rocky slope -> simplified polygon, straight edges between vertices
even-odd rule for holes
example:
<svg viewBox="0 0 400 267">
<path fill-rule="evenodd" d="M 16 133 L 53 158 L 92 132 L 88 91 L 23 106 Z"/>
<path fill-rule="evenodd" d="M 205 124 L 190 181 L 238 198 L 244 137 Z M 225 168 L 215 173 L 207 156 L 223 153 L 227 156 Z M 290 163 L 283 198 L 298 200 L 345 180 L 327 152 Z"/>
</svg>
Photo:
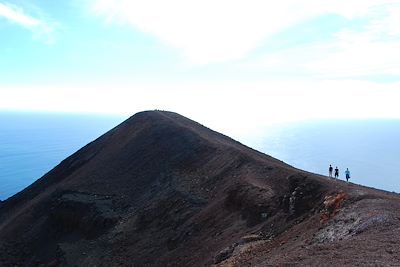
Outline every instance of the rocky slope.
<svg viewBox="0 0 400 267">
<path fill-rule="evenodd" d="M 66 159 L 31 186 L 0 204 L 0 266 L 299 266 L 400 266 L 400 203 L 398 195 L 342 182 L 295 169 L 278 160 L 256 151 L 175 113 L 156 111 L 150 111 L 137 114 Z"/>
</svg>

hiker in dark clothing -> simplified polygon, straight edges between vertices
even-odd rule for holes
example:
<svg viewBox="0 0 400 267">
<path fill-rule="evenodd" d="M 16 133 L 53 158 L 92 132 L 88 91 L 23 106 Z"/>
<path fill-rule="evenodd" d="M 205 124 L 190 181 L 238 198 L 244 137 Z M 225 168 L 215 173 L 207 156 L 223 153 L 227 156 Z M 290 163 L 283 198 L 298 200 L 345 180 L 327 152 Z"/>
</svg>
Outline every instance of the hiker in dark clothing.
<svg viewBox="0 0 400 267">
<path fill-rule="evenodd" d="M 346 177 L 346 181 L 348 182 L 350 178 L 350 172 L 348 168 L 347 168 L 345 172 Z"/>
<path fill-rule="evenodd" d="M 333 168 L 330 164 L 329 169 L 329 177 L 332 177 L 333 172 Z"/>
<path fill-rule="evenodd" d="M 339 177 L 339 170 L 337 166 L 336 166 L 334 175 L 336 179 L 337 178 Z"/>
</svg>

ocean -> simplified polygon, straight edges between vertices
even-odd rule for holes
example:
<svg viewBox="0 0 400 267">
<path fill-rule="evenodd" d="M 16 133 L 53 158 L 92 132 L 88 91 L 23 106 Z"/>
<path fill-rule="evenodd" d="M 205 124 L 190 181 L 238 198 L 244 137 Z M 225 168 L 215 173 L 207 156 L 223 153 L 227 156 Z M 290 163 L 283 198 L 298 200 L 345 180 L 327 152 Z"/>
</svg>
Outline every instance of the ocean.
<svg viewBox="0 0 400 267">
<path fill-rule="evenodd" d="M 352 175 L 351 182 L 396 192 L 400 192 L 399 177 L 400 179 L 399 161 L 400 141 L 400 120 L 348 120 L 346 121 L 317 121 L 276 125 L 266 128 L 256 136 L 242 137 L 238 140 L 249 146 L 286 162 L 295 167 L 319 174 L 327 175 L 329 164 L 340 169 L 340 179 L 343 179 L 345 168 L 349 168 Z M 127 117 L 117 116 L 75 115 L 57 114 L 19 113 L 3 112 L 0 116 L 0 200 L 4 200 L 23 189 L 50 170 L 69 155 L 123 121 Z"/>
<path fill-rule="evenodd" d="M 126 118 L 119 116 L 76 115 L 64 114 L 32 113 L 0 112 L 0 200 L 3 200 L 22 190 L 49 171 L 67 157 L 88 143 L 122 122 Z"/>
<path fill-rule="evenodd" d="M 328 175 L 329 164 L 339 168 L 339 179 L 345 180 L 344 171 L 349 168 L 351 175 L 350 182 L 400 193 L 400 120 L 376 120 L 342 120 L 314 121 L 276 125 L 264 129 L 258 137 L 247 140 L 247 145 L 281 160 L 295 167 L 319 174 Z"/>
</svg>

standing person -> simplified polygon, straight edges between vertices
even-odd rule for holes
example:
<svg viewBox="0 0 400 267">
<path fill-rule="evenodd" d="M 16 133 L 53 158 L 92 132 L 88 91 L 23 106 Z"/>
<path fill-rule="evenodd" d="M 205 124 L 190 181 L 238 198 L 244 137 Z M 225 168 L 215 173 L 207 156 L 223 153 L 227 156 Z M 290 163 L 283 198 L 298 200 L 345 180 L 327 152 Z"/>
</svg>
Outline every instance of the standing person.
<svg viewBox="0 0 400 267">
<path fill-rule="evenodd" d="M 350 172 L 348 168 L 347 168 L 345 172 L 346 177 L 346 181 L 348 182 L 350 178 Z"/>
<path fill-rule="evenodd" d="M 335 174 L 335 178 L 338 178 L 339 176 L 339 170 L 337 166 L 336 165 L 334 176 Z"/>
<path fill-rule="evenodd" d="M 329 169 L 329 177 L 332 177 L 333 169 L 333 168 L 330 164 Z"/>
</svg>

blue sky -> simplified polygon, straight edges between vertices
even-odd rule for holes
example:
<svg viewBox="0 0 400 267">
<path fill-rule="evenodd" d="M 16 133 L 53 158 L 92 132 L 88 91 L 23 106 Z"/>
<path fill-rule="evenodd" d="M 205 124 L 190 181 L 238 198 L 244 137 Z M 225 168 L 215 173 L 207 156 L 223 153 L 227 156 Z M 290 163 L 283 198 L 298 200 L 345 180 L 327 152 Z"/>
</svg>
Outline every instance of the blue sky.
<svg viewBox="0 0 400 267">
<path fill-rule="evenodd" d="M 246 128 L 265 123 L 310 119 L 355 118 L 400 118 L 400 109 L 397 104 L 400 94 L 400 6 L 398 1 L 378 0 L 330 1 L 305 1 L 283 0 L 276 2 L 256 0 L 205 0 L 201 1 L 181 0 L 160 1 L 112 0 L 81 0 L 63 1 L 41 0 L 21 1 L 0 0 L 0 110 L 20 110 L 130 114 L 146 109 L 166 109 L 176 111 L 222 130 L 238 121 Z"/>
</svg>

